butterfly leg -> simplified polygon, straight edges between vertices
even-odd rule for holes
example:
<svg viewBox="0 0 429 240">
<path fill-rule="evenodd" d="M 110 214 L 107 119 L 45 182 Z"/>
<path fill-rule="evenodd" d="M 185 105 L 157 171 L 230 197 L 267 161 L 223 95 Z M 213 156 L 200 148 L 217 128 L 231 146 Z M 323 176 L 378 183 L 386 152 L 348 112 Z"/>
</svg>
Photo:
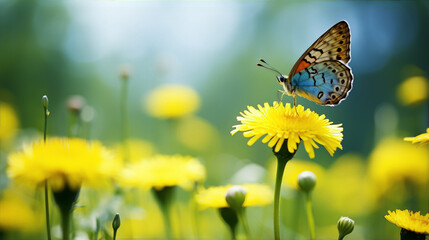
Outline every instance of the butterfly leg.
<svg viewBox="0 0 429 240">
<path fill-rule="evenodd" d="M 295 108 L 296 113 L 299 117 L 299 114 L 297 110 L 296 103 L 296 95 L 293 96 L 294 100 L 294 103 L 293 108 Z"/>
<path fill-rule="evenodd" d="M 298 113 L 296 107 L 296 99 L 297 99 L 295 94 L 293 95 L 289 94 L 285 91 L 281 90 L 278 90 L 278 93 L 281 93 L 280 100 L 280 102 L 283 102 L 283 97 L 284 95 L 288 95 L 293 96 L 294 99 L 293 104 L 293 108 L 295 108 L 297 115 Z"/>
<path fill-rule="evenodd" d="M 283 96 L 287 94 L 286 92 L 282 90 L 278 90 L 277 98 L 279 103 L 283 101 Z M 280 92 L 281 95 L 280 96 L 278 95 Z"/>
</svg>

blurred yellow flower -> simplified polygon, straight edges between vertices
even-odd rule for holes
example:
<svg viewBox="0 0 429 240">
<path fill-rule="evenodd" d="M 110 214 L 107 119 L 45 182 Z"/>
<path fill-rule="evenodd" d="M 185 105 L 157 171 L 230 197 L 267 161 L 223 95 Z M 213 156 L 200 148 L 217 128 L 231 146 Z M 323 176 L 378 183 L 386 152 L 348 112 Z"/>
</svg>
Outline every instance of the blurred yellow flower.
<svg viewBox="0 0 429 240">
<path fill-rule="evenodd" d="M 415 137 L 408 137 L 404 138 L 405 141 L 409 141 L 413 143 L 413 144 L 417 143 L 421 146 L 425 145 L 429 143 L 429 128 L 427 128 L 426 133 L 421 134 Z"/>
<path fill-rule="evenodd" d="M 322 144 L 332 157 L 337 148 L 342 149 L 341 142 L 343 137 L 341 124 L 333 124 L 323 115 L 319 115 L 309 109 L 304 110 L 302 104 L 292 108 L 289 104 L 283 105 L 283 103 L 274 102 L 272 107 L 266 102 L 264 106 L 258 105 L 258 110 L 251 106 L 240 115 L 237 119 L 242 124 L 233 126 L 235 129 L 231 131 L 232 135 L 239 131 L 244 131 L 243 136 L 252 138 L 248 142 L 249 146 L 253 145 L 260 137 L 266 135 L 262 140 L 263 143 L 268 143 L 269 148 L 275 147 L 274 151 L 278 152 L 286 139 L 288 151 L 292 153 L 296 151 L 301 140 L 304 142 L 304 146 L 310 157 L 314 158 L 315 155 L 313 147 L 318 148 L 317 143 Z"/>
<path fill-rule="evenodd" d="M 147 158 L 151 156 L 155 153 L 155 148 L 151 142 L 146 141 L 138 139 L 127 139 L 125 143 L 125 147 L 124 148 L 124 144 L 120 143 L 114 146 L 115 152 L 118 159 L 124 159 L 126 154 L 129 158 L 128 160 L 131 162 L 137 162 L 143 159 L 143 158 Z M 123 151 L 127 151 L 126 153 Z"/>
<path fill-rule="evenodd" d="M 385 215 L 385 218 L 390 222 L 401 228 L 417 233 L 424 234 L 429 234 L 429 214 L 424 215 L 424 216 L 420 214 L 420 212 L 413 213 L 412 211 L 406 210 L 398 210 L 398 208 L 395 212 L 389 211 L 391 210 L 388 211 L 389 215 Z"/>
<path fill-rule="evenodd" d="M 283 177 L 283 184 L 294 189 L 298 190 L 298 185 L 297 181 L 299 173 L 306 171 L 311 171 L 317 176 L 318 186 L 322 180 L 322 183 L 324 178 L 325 173 L 325 169 L 323 167 L 316 163 L 308 161 L 304 161 L 299 159 L 293 159 L 287 163 Z M 270 175 L 272 180 L 275 181 L 277 160 L 273 159 L 273 161 L 270 161 L 269 169 Z"/>
<path fill-rule="evenodd" d="M 139 199 L 145 203 L 144 208 L 135 206 L 124 211 L 121 215 L 121 225 L 118 231 L 118 239 L 150 239 L 163 238 L 165 230 L 162 215 L 159 211 L 155 202 L 145 201 L 145 199 Z M 111 222 L 106 222 L 106 229 L 111 229 Z"/>
<path fill-rule="evenodd" d="M 99 142 L 95 141 L 89 142 L 83 139 L 53 138 L 49 138 L 45 144 L 43 141 L 38 141 L 24 147 L 23 151 L 15 153 L 9 155 L 7 174 L 18 182 L 24 183 L 32 186 L 40 184 L 47 180 L 54 191 L 63 189 L 66 184 L 73 188 L 78 188 L 81 184 L 98 185 L 103 183 L 107 183 L 109 178 L 114 176 L 118 172 L 119 165 L 104 147 Z"/>
<path fill-rule="evenodd" d="M 414 184 L 415 186 L 422 187 L 427 184 L 428 176 L 428 152 L 426 148 L 418 148 L 417 146 L 406 143 L 398 139 L 385 139 L 380 142 L 373 151 L 370 156 L 368 175 L 374 189 L 375 196 L 381 196 L 388 192 L 392 188 L 405 189 L 405 184 Z"/>
<path fill-rule="evenodd" d="M 408 78 L 403 82 L 399 85 L 397 93 L 398 97 L 402 104 L 407 105 L 418 103 L 428 98 L 428 82 L 426 78 L 422 76 L 414 76 L 409 78 Z"/>
<path fill-rule="evenodd" d="M 319 181 L 314 193 L 314 198 L 317 199 L 320 206 L 329 206 L 329 208 L 340 214 L 352 216 L 359 216 L 364 215 L 371 206 L 370 196 L 369 182 L 366 175 L 366 171 L 367 171 L 364 159 L 358 155 L 352 154 L 345 154 L 336 160 L 330 168 L 325 171 L 324 180 L 319 183 Z"/>
<path fill-rule="evenodd" d="M 154 117 L 161 118 L 178 118 L 190 114 L 194 112 L 199 108 L 200 102 L 200 98 L 196 91 L 189 87 L 181 85 L 172 84 L 168 84 L 159 87 L 151 92 L 145 100 L 145 107 L 150 115 Z"/>
<path fill-rule="evenodd" d="M 11 191 L 7 191 L 2 193 L 2 197 L 0 199 L 0 230 L 6 230 L 29 231 L 33 231 L 40 227 L 38 223 L 41 219 L 37 219 L 37 215 L 33 211 L 29 203 L 25 201 L 17 194 Z"/>
<path fill-rule="evenodd" d="M 180 186 L 186 189 L 192 188 L 195 182 L 204 180 L 206 172 L 204 166 L 195 158 L 187 156 L 173 155 L 174 156 L 162 155 L 158 155 L 150 158 L 144 159 L 138 162 L 131 164 L 124 169 L 121 175 L 121 182 L 126 186 L 133 186 L 145 188 L 154 188 L 160 190 L 169 186 Z"/>
<path fill-rule="evenodd" d="M 218 133 L 215 127 L 205 120 L 198 117 L 191 116 L 193 117 L 188 117 L 179 122 L 177 129 L 177 137 L 180 142 L 185 146 L 191 149 L 196 150 L 200 150 L 200 151 L 208 149 L 213 149 L 217 143 L 218 137 Z"/>
<path fill-rule="evenodd" d="M 19 126 L 19 124 L 17 116 L 13 108 L 9 104 L 2 102 L 0 102 L 0 142 L 13 138 L 15 136 Z"/>
<path fill-rule="evenodd" d="M 218 208 L 222 208 L 229 207 L 225 199 L 225 195 L 228 189 L 235 185 L 228 185 L 224 186 L 211 187 L 200 191 L 196 196 L 196 201 L 201 207 L 205 208 L 209 207 Z M 240 186 L 246 188 L 247 194 L 245 200 L 243 204 L 244 207 L 251 206 L 264 206 L 270 204 L 273 200 L 273 192 L 271 188 L 264 184 L 241 184 Z"/>
</svg>

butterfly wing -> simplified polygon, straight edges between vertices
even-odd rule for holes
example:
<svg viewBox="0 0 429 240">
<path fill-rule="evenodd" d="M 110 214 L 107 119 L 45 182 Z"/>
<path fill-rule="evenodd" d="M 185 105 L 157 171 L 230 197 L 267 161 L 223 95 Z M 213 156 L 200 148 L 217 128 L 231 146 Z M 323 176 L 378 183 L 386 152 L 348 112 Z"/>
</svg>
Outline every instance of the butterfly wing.
<svg viewBox="0 0 429 240">
<path fill-rule="evenodd" d="M 295 64 L 291 71 L 289 75 L 289 79 L 292 79 L 295 74 L 312 65 L 318 63 L 326 61 L 333 60 L 341 61 L 346 64 L 350 61 L 350 46 L 351 38 L 349 24 L 345 21 L 340 21 L 328 30 L 312 44 L 309 48 L 299 59 Z"/>
<path fill-rule="evenodd" d="M 319 104 L 326 105 L 336 105 L 346 98 L 348 93 L 352 87 L 353 76 L 350 67 L 339 61 L 328 60 L 320 63 L 317 63 L 307 68 L 305 68 L 293 76 L 292 80 L 291 80 L 297 94 L 307 98 Z"/>
</svg>

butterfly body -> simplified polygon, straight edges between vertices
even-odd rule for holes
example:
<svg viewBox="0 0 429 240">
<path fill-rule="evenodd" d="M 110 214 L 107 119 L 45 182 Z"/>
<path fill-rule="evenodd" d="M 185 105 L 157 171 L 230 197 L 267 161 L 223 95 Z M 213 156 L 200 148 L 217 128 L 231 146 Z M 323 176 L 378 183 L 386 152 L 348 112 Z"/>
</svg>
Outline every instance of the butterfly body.
<svg viewBox="0 0 429 240">
<path fill-rule="evenodd" d="M 346 98 L 352 87 L 353 75 L 350 68 L 346 65 L 350 60 L 350 43 L 351 39 L 349 27 L 347 21 L 341 21 L 333 26 L 320 37 L 316 41 L 299 59 L 295 64 L 288 77 L 283 75 L 277 77 L 277 81 L 283 85 L 286 93 L 296 99 L 296 95 L 304 97 L 319 104 L 326 105 L 334 105 L 339 104 L 342 100 Z"/>
</svg>

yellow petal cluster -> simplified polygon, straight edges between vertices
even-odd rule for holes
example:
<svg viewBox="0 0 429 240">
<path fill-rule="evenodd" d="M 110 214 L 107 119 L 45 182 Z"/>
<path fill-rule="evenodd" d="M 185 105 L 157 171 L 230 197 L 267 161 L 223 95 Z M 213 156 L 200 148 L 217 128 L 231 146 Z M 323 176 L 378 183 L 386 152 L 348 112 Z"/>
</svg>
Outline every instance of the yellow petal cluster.
<svg viewBox="0 0 429 240">
<path fill-rule="evenodd" d="M 288 151 L 292 153 L 296 151 L 302 139 L 305 149 L 311 158 L 315 158 L 314 148 L 318 148 L 317 143 L 322 144 L 332 157 L 337 148 L 342 149 L 341 142 L 343 137 L 341 124 L 333 124 L 323 115 L 319 115 L 310 109 L 306 109 L 301 105 L 292 108 L 289 104 L 283 105 L 283 103 L 274 102 L 272 107 L 266 102 L 264 106 L 258 105 L 258 110 L 250 105 L 237 119 L 242 124 L 233 126 L 232 135 L 239 131 L 243 132 L 244 137 L 249 137 L 248 146 L 252 145 L 260 138 L 265 136 L 262 140 L 263 143 L 268 143 L 268 147 L 275 147 L 274 151 L 278 152 L 282 146 L 285 140 L 287 140 Z"/>
<path fill-rule="evenodd" d="M 7 140 L 15 136 L 19 125 L 17 116 L 13 108 L 9 104 L 2 102 L 0 102 L 0 142 Z"/>
<path fill-rule="evenodd" d="M 320 205 L 321 206 L 329 206 L 330 211 L 347 215 L 355 216 L 364 215 L 373 205 L 370 195 L 371 193 L 371 185 L 368 180 L 367 173 L 366 162 L 364 158 L 358 155 L 350 153 L 348 153 L 336 159 L 330 167 L 325 170 L 324 178 L 320 178 L 317 174 L 318 180 L 317 185 L 313 195 Z M 294 161 L 290 161 L 292 164 Z"/>
<path fill-rule="evenodd" d="M 428 81 L 425 77 L 421 76 L 415 76 L 408 78 L 403 82 L 399 85 L 397 93 L 399 99 L 403 105 L 409 105 L 422 102 L 423 101 L 428 98 L 429 94 L 429 89 L 428 91 L 429 86 Z"/>
<path fill-rule="evenodd" d="M 201 190 L 196 196 L 196 200 L 199 205 L 204 208 L 211 207 L 216 208 L 220 208 L 229 207 L 225 199 L 225 195 L 230 187 L 234 185 L 227 185 L 225 186 L 221 186 L 211 187 L 207 189 Z M 271 188 L 264 184 L 241 184 L 242 187 L 246 188 L 247 192 L 245 200 L 242 206 L 263 206 L 267 205 L 271 203 L 273 199 L 273 192 Z"/>
<path fill-rule="evenodd" d="M 418 143 L 422 146 L 428 144 L 429 142 L 429 128 L 427 128 L 426 133 L 421 134 L 415 137 L 407 137 L 403 139 L 406 141 L 408 141 L 414 143 L 412 144 Z"/>
<path fill-rule="evenodd" d="M 145 100 L 144 105 L 150 115 L 154 117 L 161 118 L 176 118 L 184 116 L 190 114 L 194 112 L 199 108 L 200 102 L 200 98 L 196 91 L 189 87 L 181 85 L 173 84 L 167 84 L 162 86 L 161 86 L 151 92 Z"/>
<path fill-rule="evenodd" d="M 390 222 L 401 228 L 417 233 L 424 234 L 429 234 L 429 214 L 423 215 L 420 214 L 420 212 L 413 213 L 412 211 L 406 210 L 397 210 L 393 212 L 392 211 L 388 211 L 389 215 L 386 215 L 385 218 Z"/>
<path fill-rule="evenodd" d="M 165 155 L 157 155 L 150 158 L 144 159 L 138 162 L 133 163 L 127 166 L 123 171 L 121 175 L 121 183 L 126 186 L 132 186 L 146 188 L 154 188 L 158 190 L 170 186 L 180 186 L 186 189 L 190 189 L 195 182 L 204 180 L 206 175 L 204 166 L 195 158 L 189 156 L 171 155 L 173 156 Z"/>
<path fill-rule="evenodd" d="M 10 154 L 9 156 L 7 174 L 15 181 L 34 186 L 43 183 L 46 179 L 54 190 L 62 190 L 66 183 L 73 188 L 78 188 L 81 184 L 98 185 L 105 183 L 117 173 L 118 164 L 108 151 L 104 148 L 100 142 L 95 141 L 89 142 L 85 140 L 76 138 L 51 138 L 45 143 L 41 140 L 25 146 L 23 151 Z"/>
<path fill-rule="evenodd" d="M 428 180 L 429 169 L 429 165 L 428 161 L 429 157 L 429 151 L 425 148 L 420 148 L 414 145 L 409 144 L 399 139 L 388 138 L 381 141 L 376 147 L 370 155 L 368 170 L 369 181 L 370 180 L 374 188 L 373 196 L 382 196 L 393 188 L 398 189 L 406 189 L 409 184 L 418 187 L 424 187 Z"/>
</svg>

